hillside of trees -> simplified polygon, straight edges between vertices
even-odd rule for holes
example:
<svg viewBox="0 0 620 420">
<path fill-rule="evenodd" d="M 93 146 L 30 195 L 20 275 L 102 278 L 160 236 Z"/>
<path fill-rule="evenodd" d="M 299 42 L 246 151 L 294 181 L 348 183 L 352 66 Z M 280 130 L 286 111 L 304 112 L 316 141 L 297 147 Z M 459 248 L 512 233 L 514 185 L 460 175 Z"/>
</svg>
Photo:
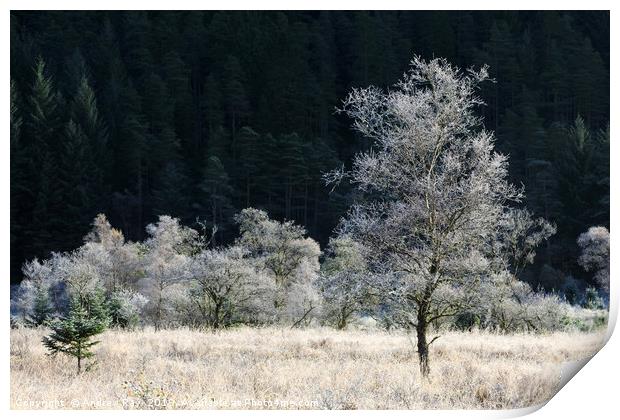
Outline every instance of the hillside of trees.
<svg viewBox="0 0 620 420">
<path fill-rule="evenodd" d="M 212 245 L 229 245 L 240 235 L 233 216 L 248 206 L 266 211 L 272 219 L 294 221 L 325 249 L 336 225 L 359 194 L 352 185 L 325 186 L 323 173 L 343 165 L 349 169 L 355 154 L 368 148 L 370 141 L 351 129 L 348 116 L 334 112 L 351 88 L 372 85 L 388 87 L 402 76 L 414 53 L 426 58 L 442 57 L 463 68 L 488 64 L 494 83 L 486 82 L 479 93 L 487 105 L 478 110 L 487 128 L 496 132 L 498 150 L 509 155 L 510 181 L 526 188 L 525 206 L 535 215 L 556 224 L 558 232 L 538 250 L 536 261 L 519 275 L 535 288 L 562 290 L 568 282 L 597 285 L 592 273 L 584 272 L 577 263 L 580 250 L 576 239 L 591 226 L 609 226 L 609 12 L 600 12 L 176 12 L 19 12 L 11 13 L 11 282 L 20 281 L 23 262 L 80 247 L 96 215 L 103 212 L 128 241 L 146 241 L 150 235 L 143 227 L 158 221 L 158 215 L 169 215 L 202 234 L 217 228 Z"/>
</svg>

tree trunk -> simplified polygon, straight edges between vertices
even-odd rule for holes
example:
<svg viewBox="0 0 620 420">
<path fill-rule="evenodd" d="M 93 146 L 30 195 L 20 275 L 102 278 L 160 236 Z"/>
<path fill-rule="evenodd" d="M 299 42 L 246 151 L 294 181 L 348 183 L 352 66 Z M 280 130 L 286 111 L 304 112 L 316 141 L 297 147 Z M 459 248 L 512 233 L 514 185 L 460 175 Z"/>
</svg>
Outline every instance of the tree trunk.
<svg viewBox="0 0 620 420">
<path fill-rule="evenodd" d="M 429 347 L 427 341 L 427 333 L 428 325 L 426 321 L 426 315 L 424 310 L 420 309 L 418 313 L 416 330 L 417 334 L 417 346 L 420 368 L 420 372 L 423 378 L 428 378 L 430 373 L 429 354 Z"/>
<path fill-rule="evenodd" d="M 343 308 L 341 311 L 337 326 L 338 331 L 339 330 L 343 330 L 346 328 L 347 324 L 347 319 L 348 317 L 346 313 L 346 310 Z"/>
<path fill-rule="evenodd" d="M 162 298 L 163 288 L 161 284 L 160 283 L 160 287 L 158 299 L 156 308 L 155 321 L 154 325 L 155 331 L 159 331 L 160 327 L 161 317 L 162 319 L 162 314 L 163 296 Z"/>
<path fill-rule="evenodd" d="M 82 356 L 81 353 L 81 349 L 82 348 L 78 347 L 77 360 L 77 373 L 80 374 L 81 372 L 81 360 Z"/>
<path fill-rule="evenodd" d="M 220 328 L 220 314 L 221 304 L 219 301 L 215 304 L 214 311 L 213 322 L 212 327 L 215 331 L 216 330 Z"/>
</svg>

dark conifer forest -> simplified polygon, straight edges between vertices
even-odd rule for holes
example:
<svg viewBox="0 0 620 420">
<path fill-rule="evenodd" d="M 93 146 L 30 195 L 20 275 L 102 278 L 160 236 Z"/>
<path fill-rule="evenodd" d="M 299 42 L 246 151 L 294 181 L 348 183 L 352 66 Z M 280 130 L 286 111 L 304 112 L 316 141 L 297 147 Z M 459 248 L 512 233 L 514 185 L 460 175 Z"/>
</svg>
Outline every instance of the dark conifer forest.
<svg viewBox="0 0 620 420">
<path fill-rule="evenodd" d="M 186 225 L 207 230 L 216 224 L 215 244 L 228 244 L 237 234 L 232 215 L 249 206 L 266 210 L 272 218 L 292 220 L 305 227 L 310 235 L 324 245 L 357 194 L 351 185 L 325 186 L 322 173 L 349 164 L 354 154 L 369 147 L 369 141 L 352 131 L 347 116 L 334 112 L 351 88 L 372 85 L 387 88 L 401 77 L 414 53 L 425 58 L 442 57 L 463 68 L 488 64 L 495 83 L 487 83 L 481 94 L 487 105 L 481 109 L 485 127 L 496 133 L 498 150 L 509 155 L 511 181 L 526 188 L 525 204 L 534 214 L 557 224 L 557 233 L 539 250 L 535 263 L 522 277 L 534 286 L 558 290 L 570 278 L 593 282 L 577 265 L 577 236 L 593 225 L 609 226 L 609 69 L 610 45 L 609 12 L 270 12 L 156 12 L 34 12 L 14 11 L 11 15 L 11 282 L 20 281 L 20 269 L 25 260 L 79 247 L 96 214 L 102 213 L 131 240 L 143 240 L 145 226 L 164 213 L 179 218 Z"/>
</svg>

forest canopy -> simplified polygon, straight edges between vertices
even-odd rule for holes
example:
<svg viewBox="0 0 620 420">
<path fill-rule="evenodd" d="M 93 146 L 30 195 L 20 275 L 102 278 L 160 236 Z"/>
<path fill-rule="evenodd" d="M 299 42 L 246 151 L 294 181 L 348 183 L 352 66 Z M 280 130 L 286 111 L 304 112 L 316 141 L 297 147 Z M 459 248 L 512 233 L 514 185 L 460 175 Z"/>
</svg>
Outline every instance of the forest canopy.
<svg viewBox="0 0 620 420">
<path fill-rule="evenodd" d="M 273 219 L 294 221 L 324 246 L 358 193 L 350 186 L 325 187 L 322 174 L 339 166 L 350 168 L 354 155 L 370 146 L 369 140 L 351 130 L 347 117 L 334 112 L 350 89 L 371 85 L 386 88 L 401 77 L 414 53 L 426 58 L 442 57 L 463 68 L 488 64 L 493 83 L 485 83 L 479 93 L 486 105 L 479 109 L 485 127 L 496 132 L 498 150 L 509 156 L 510 180 L 526 189 L 524 204 L 533 214 L 557 225 L 557 232 L 537 253 L 536 262 L 520 275 L 533 286 L 559 290 L 569 282 L 596 284 L 595 275 L 578 266 L 578 236 L 592 226 L 609 226 L 609 12 L 211 12 L 190 11 L 168 12 L 11 12 L 11 282 L 18 281 L 23 262 L 80 246 L 96 215 L 103 212 L 133 242 L 148 238 L 144 227 L 165 213 L 200 231 L 216 229 L 214 245 L 230 244 L 239 233 L 233 215 L 248 207 L 264 209 Z"/>
</svg>

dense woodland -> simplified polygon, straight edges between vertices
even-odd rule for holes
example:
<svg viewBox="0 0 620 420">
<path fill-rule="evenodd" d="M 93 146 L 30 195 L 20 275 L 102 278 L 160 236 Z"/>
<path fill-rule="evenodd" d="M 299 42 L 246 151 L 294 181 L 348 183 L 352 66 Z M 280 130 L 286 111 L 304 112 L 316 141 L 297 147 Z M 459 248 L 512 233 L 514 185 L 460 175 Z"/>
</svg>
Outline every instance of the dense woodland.
<svg viewBox="0 0 620 420">
<path fill-rule="evenodd" d="M 229 244 L 239 233 L 232 216 L 248 206 L 263 209 L 274 219 L 295 221 L 324 247 L 338 222 L 358 194 L 352 186 L 325 187 L 322 174 L 341 165 L 349 167 L 354 155 L 370 143 L 352 130 L 347 116 L 334 112 L 351 88 L 373 84 L 385 88 L 400 78 L 413 55 L 444 57 L 460 67 L 488 65 L 495 83 L 485 83 L 481 95 L 488 105 L 480 109 L 486 128 L 496 132 L 498 149 L 509 155 L 511 182 L 525 185 L 527 209 L 557 225 L 557 233 L 538 251 L 537 262 L 521 275 L 535 287 L 562 289 L 567 281 L 595 281 L 577 265 L 577 236 L 593 225 L 609 226 L 609 12 L 178 12 L 12 12 L 11 21 L 11 281 L 18 281 L 24 261 L 80 246 L 96 215 L 101 212 L 132 241 L 146 240 L 145 226 L 164 214 L 179 218 L 185 225 L 209 231 L 216 224 L 215 244 Z"/>
</svg>

